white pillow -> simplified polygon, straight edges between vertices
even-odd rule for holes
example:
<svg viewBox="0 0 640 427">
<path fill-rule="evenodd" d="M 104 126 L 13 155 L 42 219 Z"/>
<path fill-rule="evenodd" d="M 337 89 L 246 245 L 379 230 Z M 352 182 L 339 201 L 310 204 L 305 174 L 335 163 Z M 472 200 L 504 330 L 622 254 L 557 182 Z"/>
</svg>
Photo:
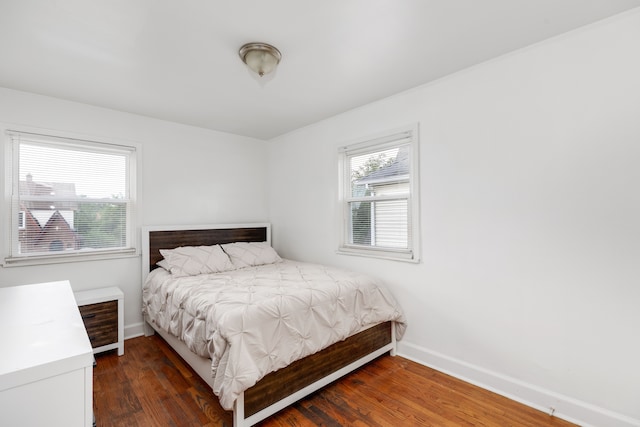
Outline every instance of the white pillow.
<svg viewBox="0 0 640 427">
<path fill-rule="evenodd" d="M 211 246 L 186 246 L 173 249 L 161 249 L 160 252 L 169 265 L 169 270 L 175 277 L 180 277 L 221 272 L 235 269 L 235 268 L 228 256 L 218 244 Z"/>
<path fill-rule="evenodd" d="M 282 260 L 275 250 L 266 242 L 238 242 L 234 243 L 226 244 L 221 245 L 223 249 L 229 256 L 233 264 L 236 268 L 240 268 L 281 262 Z"/>
</svg>

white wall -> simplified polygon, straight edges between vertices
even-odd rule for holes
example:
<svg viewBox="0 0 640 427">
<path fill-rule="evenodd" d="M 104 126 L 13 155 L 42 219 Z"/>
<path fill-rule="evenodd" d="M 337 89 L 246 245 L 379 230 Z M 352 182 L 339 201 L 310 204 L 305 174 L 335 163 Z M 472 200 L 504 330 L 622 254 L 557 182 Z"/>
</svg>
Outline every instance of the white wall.
<svg viewBox="0 0 640 427">
<path fill-rule="evenodd" d="M 274 245 L 284 257 L 351 267 L 384 278 L 405 309 L 410 324 L 400 349 L 401 353 L 499 391 L 560 416 L 595 425 L 640 425 L 640 103 L 640 9 L 496 59 L 430 84 L 354 110 L 270 141 L 269 217 L 273 225 Z M 420 122 L 421 150 L 422 263 L 414 264 L 337 255 L 337 147 L 353 139 L 411 123 Z"/>
<path fill-rule="evenodd" d="M 259 140 L 181 125 L 50 98 L 0 88 L 0 123 L 13 127 L 20 126 L 76 134 L 103 139 L 108 138 L 133 142 L 142 148 L 140 214 L 140 225 L 260 222 L 267 221 L 266 185 L 264 179 L 267 170 L 265 142 Z M 129 335 L 141 332 L 141 257 L 112 260 L 67 263 L 55 265 L 0 268 L 0 287 L 69 279 L 75 291 L 108 286 L 119 286 L 125 294 L 125 334 Z M 4 178 L 4 150 L 0 151 L 0 163 L 3 168 L 0 179 Z M 6 221 L 4 204 L 0 213 L 2 224 Z"/>
</svg>

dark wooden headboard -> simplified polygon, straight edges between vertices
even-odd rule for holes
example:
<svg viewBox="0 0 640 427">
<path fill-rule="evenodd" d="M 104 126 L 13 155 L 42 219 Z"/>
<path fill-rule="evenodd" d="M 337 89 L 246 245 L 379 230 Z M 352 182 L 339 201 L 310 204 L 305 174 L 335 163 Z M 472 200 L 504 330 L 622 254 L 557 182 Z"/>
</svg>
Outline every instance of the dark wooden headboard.
<svg viewBox="0 0 640 427">
<path fill-rule="evenodd" d="M 161 226 L 143 227 L 142 233 L 143 255 L 143 279 L 152 269 L 157 268 L 156 263 L 163 258 L 159 251 L 163 249 L 171 249 L 182 246 L 206 246 L 236 242 L 270 242 L 270 224 L 262 223 L 258 224 L 221 225 L 201 226 Z"/>
</svg>

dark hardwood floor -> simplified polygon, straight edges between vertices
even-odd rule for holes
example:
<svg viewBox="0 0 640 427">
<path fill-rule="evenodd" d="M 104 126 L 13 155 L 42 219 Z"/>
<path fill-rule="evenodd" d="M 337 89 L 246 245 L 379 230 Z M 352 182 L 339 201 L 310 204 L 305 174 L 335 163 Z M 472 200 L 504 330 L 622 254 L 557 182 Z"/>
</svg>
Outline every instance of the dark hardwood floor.
<svg viewBox="0 0 640 427">
<path fill-rule="evenodd" d="M 362 368 L 274 415 L 258 425 L 264 427 L 289 426 L 354 426 L 358 427 L 393 426 L 523 426 L 574 426 L 572 424 L 400 357 L 383 356 Z M 96 356 L 97 365 L 94 371 L 94 404 L 97 427 L 122 426 L 232 426 L 231 413 L 223 410 L 209 388 L 159 336 L 133 338 L 125 342 L 125 354 L 119 358 L 115 351 Z"/>
</svg>

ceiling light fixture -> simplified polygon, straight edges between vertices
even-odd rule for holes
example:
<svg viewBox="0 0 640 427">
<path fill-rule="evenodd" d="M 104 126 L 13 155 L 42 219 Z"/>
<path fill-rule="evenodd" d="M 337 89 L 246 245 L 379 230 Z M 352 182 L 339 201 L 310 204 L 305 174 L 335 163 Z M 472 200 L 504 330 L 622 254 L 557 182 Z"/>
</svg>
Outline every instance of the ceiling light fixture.
<svg viewBox="0 0 640 427">
<path fill-rule="evenodd" d="M 282 56 L 279 50 L 269 44 L 252 42 L 244 45 L 240 48 L 239 53 L 241 59 L 247 66 L 261 77 L 273 71 L 279 63 Z"/>
</svg>

